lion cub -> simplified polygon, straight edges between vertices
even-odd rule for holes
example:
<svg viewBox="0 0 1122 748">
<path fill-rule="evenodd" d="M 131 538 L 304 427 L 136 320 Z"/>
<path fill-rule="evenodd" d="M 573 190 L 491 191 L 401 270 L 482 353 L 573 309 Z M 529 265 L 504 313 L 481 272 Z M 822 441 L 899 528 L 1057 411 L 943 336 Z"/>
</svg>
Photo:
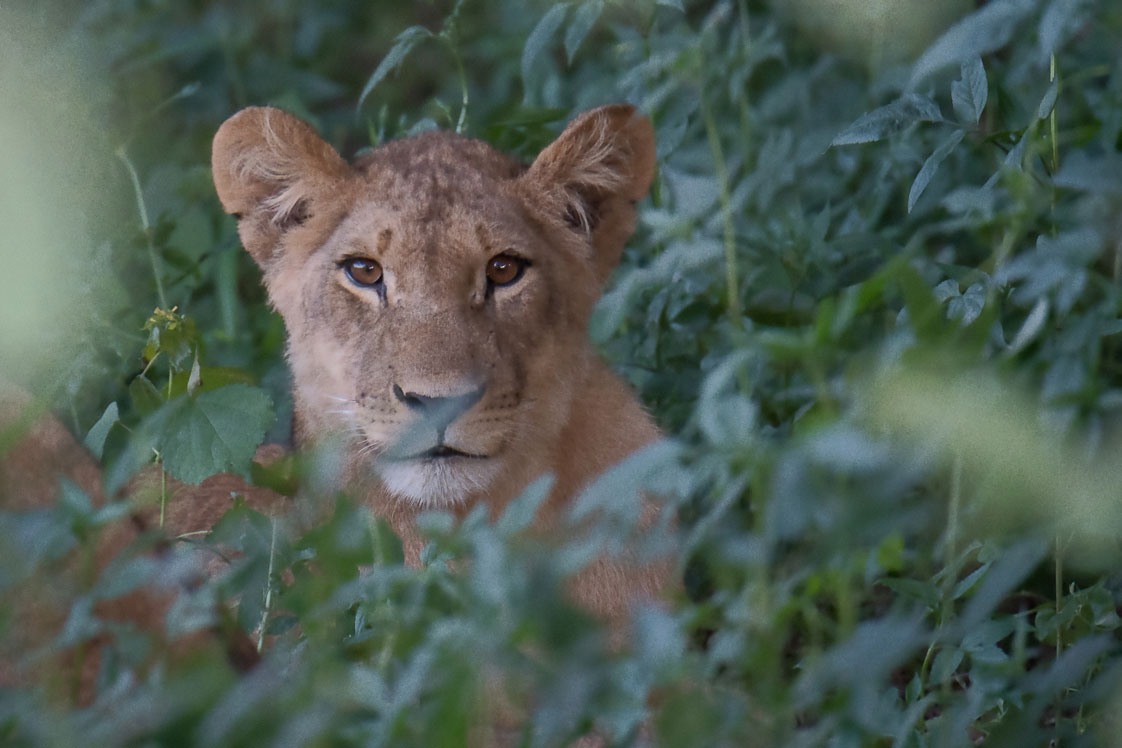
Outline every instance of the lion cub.
<svg viewBox="0 0 1122 748">
<path fill-rule="evenodd" d="M 461 513 L 482 502 L 494 517 L 532 481 L 547 472 L 557 479 L 536 525 L 549 533 L 566 503 L 595 476 L 660 435 L 630 390 L 596 355 L 585 336 L 589 315 L 635 224 L 635 202 L 646 195 L 656 166 L 651 122 L 627 105 L 599 107 L 578 117 L 528 167 L 476 140 L 448 133 L 429 133 L 381 146 L 349 164 L 304 121 L 278 109 L 251 107 L 225 121 L 214 138 L 212 159 L 214 184 L 225 210 L 237 217 L 242 243 L 260 267 L 271 303 L 285 320 L 294 386 L 296 440 L 303 445 L 331 437 L 345 442 L 346 481 L 359 487 L 370 509 L 389 520 L 405 541 L 407 559 L 416 564 L 423 544 L 412 522 L 421 510 L 440 509 Z M 615 617 L 633 598 L 658 594 L 664 571 L 627 569 L 604 561 L 578 580 L 576 595 L 588 608 Z"/>
</svg>

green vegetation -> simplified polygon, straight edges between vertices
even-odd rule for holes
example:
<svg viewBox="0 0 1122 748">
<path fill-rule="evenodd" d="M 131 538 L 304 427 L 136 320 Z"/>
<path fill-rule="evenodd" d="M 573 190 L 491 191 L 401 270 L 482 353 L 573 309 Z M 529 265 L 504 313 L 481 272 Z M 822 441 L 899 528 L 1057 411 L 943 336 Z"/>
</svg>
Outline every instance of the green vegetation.
<svg viewBox="0 0 1122 748">
<path fill-rule="evenodd" d="M 209 184 L 209 141 L 222 119 L 246 104 L 274 103 L 310 119 L 344 154 L 430 127 L 458 129 L 529 159 L 579 110 L 627 99 L 651 115 L 659 137 L 659 176 L 624 260 L 590 327 L 593 336 L 674 438 L 638 455 L 591 488 L 581 505 L 589 511 L 645 484 L 678 510 L 677 530 L 645 539 L 653 550 L 676 544 L 685 588 L 671 609 L 637 611 L 631 647 L 612 653 L 600 628 L 564 603 L 563 580 L 601 546 L 580 536 L 552 555 L 518 540 L 538 486 L 498 524 L 431 515 L 425 569 L 403 568 L 392 534 L 344 500 L 327 523 L 297 538 L 239 504 L 202 545 L 240 550 L 228 574 L 182 592 L 167 622 L 172 637 L 217 623 L 275 638 L 259 665 L 240 674 L 217 652 L 184 662 L 155 647 L 151 636 L 93 617 L 91 603 L 170 572 L 132 547 L 76 597 L 60 646 L 113 629 L 94 706 L 71 709 L 38 688 L 0 690 L 2 745 L 458 745 L 481 736 L 475 714 L 498 685 L 534 697 L 512 738 L 517 745 L 563 745 L 594 727 L 611 744 L 806 746 L 1119 745 L 1122 674 L 1122 460 L 1122 6 L 1107 0 L 995 0 L 913 18 L 899 13 L 881 25 L 849 15 L 876 3 L 594 0 L 549 4 L 493 0 L 399 3 L 63 1 L 0 11 L 0 206 L 5 277 L 0 278 L 0 373 L 34 391 L 101 459 L 112 492 L 157 455 L 170 474 L 193 481 L 222 470 L 246 472 L 257 444 L 286 438 L 290 410 L 281 327 Z M 118 516 L 70 487 L 56 510 L 0 513 L 0 578 L 0 596 L 71 549 L 90 546 Z M 635 518 L 617 507 L 592 532 L 604 544 L 634 529 Z"/>
</svg>

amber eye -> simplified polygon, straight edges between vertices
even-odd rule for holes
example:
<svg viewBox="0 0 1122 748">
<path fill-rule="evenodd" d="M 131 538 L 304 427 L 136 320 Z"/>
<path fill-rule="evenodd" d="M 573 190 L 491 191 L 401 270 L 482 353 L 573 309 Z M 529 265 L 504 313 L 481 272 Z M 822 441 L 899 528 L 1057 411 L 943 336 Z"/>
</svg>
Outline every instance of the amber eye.
<svg viewBox="0 0 1122 748">
<path fill-rule="evenodd" d="M 504 253 L 494 257 L 487 263 L 486 275 L 489 282 L 494 286 L 506 286 L 512 284 L 520 278 L 528 264 L 526 260 L 513 255 Z"/>
<path fill-rule="evenodd" d="M 382 281 L 383 275 L 381 266 L 376 261 L 364 258 L 353 257 L 345 260 L 342 264 L 345 273 L 352 282 L 361 287 L 374 287 Z"/>
</svg>

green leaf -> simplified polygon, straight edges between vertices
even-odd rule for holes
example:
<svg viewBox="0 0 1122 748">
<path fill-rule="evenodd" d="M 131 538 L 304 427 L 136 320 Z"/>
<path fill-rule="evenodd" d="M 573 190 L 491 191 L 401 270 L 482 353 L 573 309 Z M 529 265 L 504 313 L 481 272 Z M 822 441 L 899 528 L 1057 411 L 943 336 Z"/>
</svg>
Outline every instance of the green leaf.
<svg viewBox="0 0 1122 748">
<path fill-rule="evenodd" d="M 541 19 L 532 31 L 526 41 L 521 60 L 521 71 L 524 88 L 524 103 L 529 101 L 532 88 L 532 73 L 535 62 L 562 24 L 570 7 L 568 4 L 561 3 L 553 6 Z"/>
<path fill-rule="evenodd" d="M 835 146 L 865 143 L 879 141 L 918 121 L 939 121 L 943 119 L 938 105 L 928 97 L 913 93 L 908 93 L 889 104 L 864 114 L 835 137 L 830 145 Z"/>
<path fill-rule="evenodd" d="M 201 384 L 201 372 L 198 353 L 197 349 L 195 355 L 189 374 L 186 388 L 187 394 L 193 397 L 197 394 Z"/>
<path fill-rule="evenodd" d="M 956 583 L 952 593 L 952 599 L 958 600 L 975 586 L 988 571 L 991 563 L 984 563 L 964 578 Z"/>
<path fill-rule="evenodd" d="M 1054 108 L 1058 93 L 1058 81 L 1053 79 L 1037 107 L 1037 117 L 1042 120 L 1048 117 Z"/>
<path fill-rule="evenodd" d="M 197 207 L 192 207 L 175 217 L 175 225 L 168 239 L 168 243 L 171 247 L 175 247 L 192 260 L 199 261 L 214 245 L 214 234 L 209 214 Z"/>
<path fill-rule="evenodd" d="M 566 31 L 564 41 L 568 61 L 571 63 L 584 40 L 601 15 L 604 5 L 603 0 L 585 0 L 578 5 L 573 18 Z"/>
<path fill-rule="evenodd" d="M 988 96 L 988 83 L 984 67 L 980 57 L 975 57 L 961 64 L 961 79 L 952 82 L 952 99 L 954 110 L 962 123 L 972 125 L 977 124 L 987 102 Z"/>
<path fill-rule="evenodd" d="M 251 385 L 255 383 L 253 378 L 249 373 L 242 369 L 231 367 L 201 367 L 196 371 L 193 365 L 192 371 L 183 371 L 173 376 L 171 384 L 171 396 L 174 397 L 185 393 L 194 394 L 215 390 L 233 384 L 244 384 Z"/>
<path fill-rule="evenodd" d="M 400 565 L 404 563 L 404 555 L 402 541 L 386 520 L 380 517 L 371 517 L 369 526 L 372 539 L 375 563 L 382 565 Z"/>
<path fill-rule="evenodd" d="M 183 396 L 171 401 L 153 417 L 150 427 L 155 429 L 157 443 L 167 471 L 179 480 L 195 484 L 219 472 L 247 473 L 255 451 L 264 438 L 266 430 L 275 418 L 271 401 L 265 391 L 246 385 L 236 384 L 200 394 L 197 398 Z"/>
<path fill-rule="evenodd" d="M 317 566 L 325 572 L 330 579 L 349 579 L 357 574 L 359 566 L 369 564 L 378 559 L 380 549 L 375 546 L 378 536 L 370 532 L 371 520 L 368 510 L 343 500 L 338 500 L 332 517 L 327 522 L 311 530 L 296 542 L 297 548 L 314 550 Z M 395 555 L 391 548 L 388 555 Z"/>
<path fill-rule="evenodd" d="M 1072 36 L 1091 21 L 1091 11 L 1096 5 L 1095 0 L 1052 0 L 1041 17 L 1038 29 L 1038 47 L 1041 59 L 1045 60 Z"/>
<path fill-rule="evenodd" d="M 67 478 L 63 477 L 60 480 L 59 506 L 69 515 L 76 528 L 84 527 L 88 522 L 94 511 L 92 502 L 88 494 L 80 487 Z"/>
<path fill-rule="evenodd" d="M 97 459 L 101 460 L 106 439 L 112 426 L 119 422 L 119 409 L 115 401 L 108 405 L 102 415 L 89 431 L 83 442 L 86 447 Z"/>
<path fill-rule="evenodd" d="M 176 309 L 166 310 L 157 308 L 145 324 L 145 330 L 149 332 L 149 338 L 144 350 L 145 361 L 151 361 L 160 353 L 166 354 L 174 370 L 181 370 L 197 349 L 199 337 L 194 320 L 178 313 Z"/>
<path fill-rule="evenodd" d="M 909 193 L 907 211 L 911 212 L 916 202 L 922 194 L 937 171 L 939 166 L 964 137 L 966 131 L 956 130 L 927 158 L 913 182 Z"/>
<path fill-rule="evenodd" d="M 939 651 L 934 660 L 931 667 L 931 682 L 940 684 L 947 682 L 951 679 L 964 658 L 964 651 L 959 648 L 947 648 Z"/>
<path fill-rule="evenodd" d="M 1122 157 L 1115 153 L 1101 153 L 1093 156 L 1084 151 L 1077 151 L 1066 159 L 1060 169 L 1055 175 L 1053 181 L 1058 187 L 1099 194 L 1122 195 Z"/>
<path fill-rule="evenodd" d="M 949 29 L 921 55 L 914 65 L 908 88 L 913 89 L 928 76 L 950 65 L 959 63 L 999 49 L 1009 42 L 1017 26 L 1033 10 L 1033 4 L 1012 0 L 996 0 L 964 18 Z"/>
<path fill-rule="evenodd" d="M 938 303 L 923 277 L 911 266 L 900 266 L 897 277 L 908 313 L 911 326 L 920 340 L 930 340 L 936 338 L 943 327 Z"/>
<path fill-rule="evenodd" d="M 415 25 L 404 30 L 396 37 L 394 44 L 367 81 L 359 97 L 356 107 L 361 109 L 366 99 L 380 82 L 401 65 L 411 50 L 421 41 L 435 36 L 430 30 L 420 25 Z"/>
<path fill-rule="evenodd" d="M 131 401 L 134 409 L 142 414 L 148 414 L 160 408 L 164 403 L 164 397 L 152 382 L 142 375 L 135 377 L 128 387 Z"/>
<path fill-rule="evenodd" d="M 540 507 L 549 495 L 554 483 L 553 477 L 548 475 L 540 478 L 527 487 L 520 497 L 511 502 L 503 513 L 496 526 L 500 534 L 506 536 L 512 536 L 528 528 L 532 523 Z"/>
<path fill-rule="evenodd" d="M 301 471 L 300 460 L 294 454 L 288 454 L 270 461 L 266 466 L 254 460 L 251 464 L 251 479 L 254 485 L 265 487 L 284 496 L 295 496 L 300 485 Z"/>
</svg>

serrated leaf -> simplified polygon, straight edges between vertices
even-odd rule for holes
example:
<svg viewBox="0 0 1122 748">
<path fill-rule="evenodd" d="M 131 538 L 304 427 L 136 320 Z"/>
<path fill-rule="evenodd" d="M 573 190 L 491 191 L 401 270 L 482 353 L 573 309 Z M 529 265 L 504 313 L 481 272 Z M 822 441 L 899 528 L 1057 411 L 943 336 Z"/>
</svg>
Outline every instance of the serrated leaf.
<svg viewBox="0 0 1122 748">
<path fill-rule="evenodd" d="M 524 101 L 529 99 L 532 74 L 534 63 L 560 27 L 566 16 L 570 6 L 562 3 L 554 5 L 540 20 L 531 32 L 526 41 L 521 60 L 521 71 L 524 88 Z"/>
<path fill-rule="evenodd" d="M 91 428 L 82 442 L 97 459 L 101 460 L 106 439 L 112 426 L 119 422 L 119 408 L 115 401 L 108 405 L 100 418 Z"/>
<path fill-rule="evenodd" d="M 576 53 L 584 40 L 601 15 L 604 6 L 602 0 L 585 0 L 578 5 L 571 22 L 566 30 L 564 42 L 568 61 L 571 63 Z"/>
<path fill-rule="evenodd" d="M 950 65 L 978 57 L 1003 47 L 1011 38 L 1017 26 L 1033 9 L 1033 4 L 1012 0 L 995 0 L 959 21 L 950 28 L 923 53 L 914 65 L 908 88 L 913 89 L 928 76 Z"/>
<path fill-rule="evenodd" d="M 271 400 L 263 390 L 245 385 L 236 384 L 200 394 L 197 398 L 183 396 L 170 402 L 154 416 L 151 423 L 165 467 L 171 475 L 187 483 L 197 484 L 206 478 L 220 472 L 247 473 L 255 451 L 275 417 Z"/>
<path fill-rule="evenodd" d="M 923 164 L 910 189 L 907 209 L 910 214 L 918 198 L 921 196 L 943 161 L 964 137 L 965 131 L 957 130 L 939 146 Z"/>
<path fill-rule="evenodd" d="M 961 78 L 952 83 L 952 97 L 953 107 L 957 116 L 962 123 L 972 125 L 977 124 L 987 102 L 988 96 L 988 83 L 984 67 L 980 57 L 975 57 L 961 64 Z"/>
<path fill-rule="evenodd" d="M 399 66 L 418 42 L 433 36 L 431 30 L 419 25 L 415 25 L 404 30 L 395 38 L 395 42 L 369 78 L 358 99 L 357 108 L 361 108 L 364 102 L 378 84 Z"/>
<path fill-rule="evenodd" d="M 863 115 L 837 135 L 831 142 L 831 146 L 858 144 L 879 141 L 917 121 L 942 121 L 942 115 L 938 105 L 928 97 L 913 93 L 909 93 L 888 104 Z"/>
</svg>

